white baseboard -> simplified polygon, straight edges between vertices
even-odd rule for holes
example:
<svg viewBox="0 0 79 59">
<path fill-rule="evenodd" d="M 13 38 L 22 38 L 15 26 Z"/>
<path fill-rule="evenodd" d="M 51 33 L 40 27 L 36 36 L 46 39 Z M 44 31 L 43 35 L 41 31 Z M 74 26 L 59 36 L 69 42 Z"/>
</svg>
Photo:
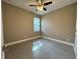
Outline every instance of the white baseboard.
<svg viewBox="0 0 79 59">
<path fill-rule="evenodd" d="M 30 40 L 41 37 L 42 36 L 37 36 L 33 37 L 21 40 L 13 42 L 12 42 L 5 44 L 5 47 L 9 46 L 20 43 Z"/>
<path fill-rule="evenodd" d="M 37 36 L 33 37 L 21 40 L 13 42 L 12 42 L 5 44 L 5 47 L 16 44 L 20 43 L 31 40 L 37 38 L 41 37 L 44 38 L 48 39 L 61 43 L 66 44 L 71 46 L 75 46 L 73 45 L 75 44 L 67 42 L 55 39 L 49 37 L 43 36 Z"/>
<path fill-rule="evenodd" d="M 51 40 L 61 43 L 72 46 L 74 46 L 74 44 L 72 43 L 67 42 L 55 39 L 49 37 L 43 36 L 41 37 L 43 38 L 50 39 Z"/>
</svg>

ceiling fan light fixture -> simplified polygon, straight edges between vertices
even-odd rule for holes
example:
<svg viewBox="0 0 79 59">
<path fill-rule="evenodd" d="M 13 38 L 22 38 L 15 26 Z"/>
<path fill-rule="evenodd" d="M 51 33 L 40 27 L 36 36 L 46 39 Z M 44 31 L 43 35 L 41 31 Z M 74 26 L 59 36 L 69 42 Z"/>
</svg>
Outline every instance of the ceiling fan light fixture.
<svg viewBox="0 0 79 59">
<path fill-rule="evenodd" d="M 37 10 L 39 11 L 43 10 L 43 6 L 44 7 L 42 4 L 41 6 L 37 6 Z"/>
<path fill-rule="evenodd" d="M 51 2 L 53 1 L 51 1 L 44 3 L 43 4 L 43 0 L 35 0 L 37 1 L 36 4 L 37 5 L 28 5 L 31 6 L 35 6 L 36 7 L 36 11 L 41 11 L 42 10 L 47 11 L 47 9 L 43 6 L 46 6 L 53 3 Z"/>
</svg>

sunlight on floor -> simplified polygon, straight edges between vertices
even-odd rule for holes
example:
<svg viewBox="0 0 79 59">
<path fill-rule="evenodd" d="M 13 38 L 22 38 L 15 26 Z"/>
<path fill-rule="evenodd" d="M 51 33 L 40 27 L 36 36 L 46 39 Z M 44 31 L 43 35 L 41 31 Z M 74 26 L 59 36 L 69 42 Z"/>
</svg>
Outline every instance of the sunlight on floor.
<svg viewBox="0 0 79 59">
<path fill-rule="evenodd" d="M 42 43 L 39 41 L 37 41 L 33 43 L 33 46 L 32 51 L 34 52 L 40 48 L 42 47 Z"/>
</svg>

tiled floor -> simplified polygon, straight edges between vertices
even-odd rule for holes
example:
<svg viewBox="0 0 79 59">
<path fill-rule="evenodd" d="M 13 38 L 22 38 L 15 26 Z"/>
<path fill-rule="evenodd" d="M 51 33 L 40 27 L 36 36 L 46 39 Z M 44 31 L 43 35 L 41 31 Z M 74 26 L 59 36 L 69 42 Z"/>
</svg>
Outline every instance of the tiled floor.
<svg viewBox="0 0 79 59">
<path fill-rule="evenodd" d="M 63 44 L 59 43 L 49 40 L 42 38 L 37 38 L 39 39 L 29 41 L 14 45 L 7 47 L 5 53 L 5 58 L 8 59 L 75 59 L 74 48 L 71 46 L 70 46 Z"/>
</svg>

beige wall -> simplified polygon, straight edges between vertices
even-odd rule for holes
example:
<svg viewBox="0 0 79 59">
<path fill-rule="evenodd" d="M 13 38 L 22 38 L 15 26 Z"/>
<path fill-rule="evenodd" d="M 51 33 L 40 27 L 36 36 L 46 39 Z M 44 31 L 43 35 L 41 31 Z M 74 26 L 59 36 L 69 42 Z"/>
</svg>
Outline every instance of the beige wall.
<svg viewBox="0 0 79 59">
<path fill-rule="evenodd" d="M 70 5 L 62 8 L 55 11 L 42 16 L 41 19 L 41 34 L 46 36 L 61 40 L 71 42 L 71 43 L 74 42 L 75 36 L 76 19 L 76 3 L 71 5 Z M 34 16 L 36 16 L 36 14 L 34 14 L 23 9 L 18 8 L 14 6 L 4 3 L 2 3 L 2 5 L 3 11 L 2 9 L 3 15 L 3 23 L 4 35 L 4 39 L 5 43 L 7 43 L 19 40 L 30 37 L 38 35 L 40 35 L 40 32 L 36 33 L 33 31 L 33 24 Z M 71 39 L 69 40 L 66 39 Z"/>
<path fill-rule="evenodd" d="M 75 31 L 76 27 L 75 29 L 76 25 L 76 3 L 71 5 L 70 5 L 57 10 L 46 15 L 43 15 L 41 20 L 42 22 L 42 35 L 43 35 L 57 39 L 70 42 L 73 43 L 75 38 Z M 69 39 L 71 40 L 66 40 Z"/>
<path fill-rule="evenodd" d="M 4 39 L 5 43 L 7 43 L 19 40 L 30 37 L 38 35 L 40 35 L 40 32 L 36 33 L 34 32 L 33 28 L 33 24 L 34 16 L 37 14 L 34 14 L 23 9 L 18 8 L 14 6 L 4 3 L 2 3 L 3 13 L 3 24 L 4 28 L 3 26 L 4 30 Z"/>
</svg>

